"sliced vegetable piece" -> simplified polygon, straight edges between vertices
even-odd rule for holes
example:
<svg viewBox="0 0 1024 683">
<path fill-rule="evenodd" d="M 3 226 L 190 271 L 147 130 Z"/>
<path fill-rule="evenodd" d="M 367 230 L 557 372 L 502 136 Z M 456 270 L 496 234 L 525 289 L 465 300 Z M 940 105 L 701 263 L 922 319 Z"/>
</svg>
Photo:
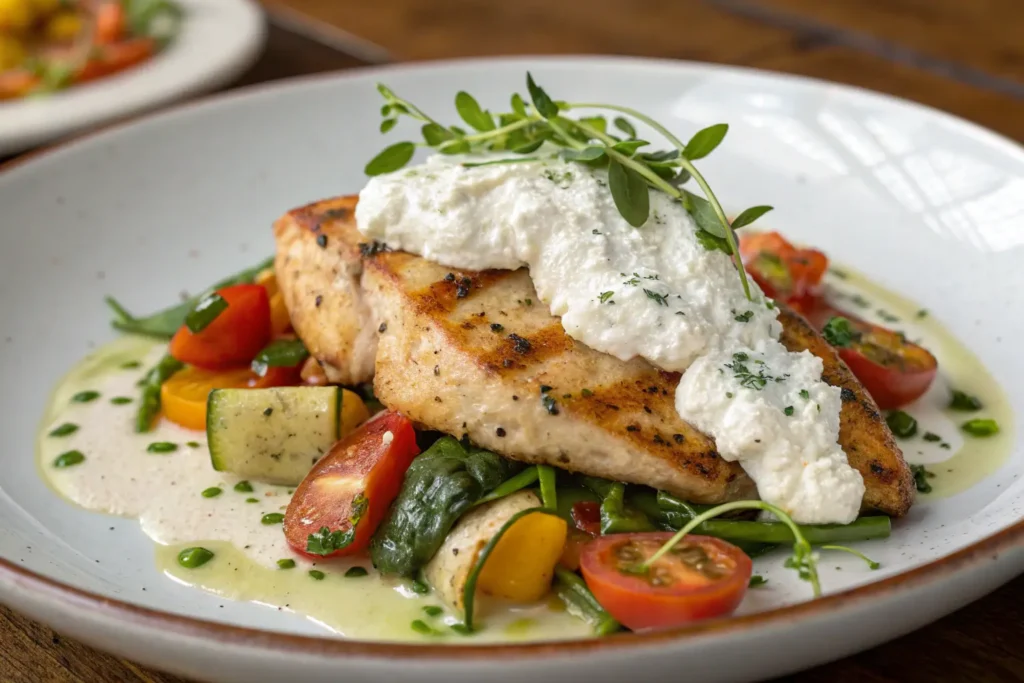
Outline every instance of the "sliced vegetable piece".
<svg viewBox="0 0 1024 683">
<path fill-rule="evenodd" d="M 933 355 L 922 347 L 907 340 L 903 335 L 858 319 L 847 317 L 848 325 L 842 325 L 843 335 L 832 335 L 831 341 L 836 347 L 839 355 L 868 391 L 882 410 L 892 410 L 911 403 L 925 393 L 934 379 L 937 371 L 937 362 Z M 837 322 L 843 318 L 832 318 L 825 326 L 831 329 L 839 329 Z"/>
<path fill-rule="evenodd" d="M 212 391 L 207 387 L 208 401 L 207 437 L 214 470 L 231 472 L 239 476 L 282 485 L 297 485 L 337 441 L 353 431 L 357 424 L 365 420 L 368 414 L 360 398 L 352 392 L 336 387 L 300 387 L 257 389 L 219 388 Z M 233 371 L 244 382 L 250 381 L 253 375 L 247 371 Z"/>
<path fill-rule="evenodd" d="M 507 530 L 495 547 L 480 572 L 477 587 L 482 593 L 517 602 L 530 602 L 538 600 L 550 590 L 554 568 L 562 553 L 567 537 L 567 523 L 559 517 L 549 514 L 538 514 L 523 516 Z"/>
<path fill-rule="evenodd" d="M 411 420 L 391 411 L 377 415 L 337 443 L 315 466 L 297 488 L 285 515 L 284 530 L 289 545 L 296 551 L 306 555 L 327 556 L 351 555 L 364 551 L 377 527 L 383 519 L 401 487 L 406 472 L 419 450 Z M 303 391 L 324 391 L 304 387 Z"/>
<path fill-rule="evenodd" d="M 266 346 L 270 338 L 270 316 L 269 303 L 266 288 L 254 285 L 237 285 L 220 289 L 216 291 L 229 305 L 199 333 L 194 333 L 184 324 L 171 340 L 170 349 L 171 355 L 183 362 L 208 370 L 220 370 L 246 365 Z"/>
<path fill-rule="evenodd" d="M 204 430 L 207 426 L 207 400 L 212 390 L 219 389 L 245 387 L 254 375 L 247 369 L 240 369 L 217 372 L 188 367 L 170 377 L 160 388 L 160 399 L 163 416 L 172 422 L 189 429 Z"/>
<path fill-rule="evenodd" d="M 674 536 L 667 531 L 604 536 L 587 545 L 581 557 L 581 568 L 587 584 L 597 600 L 613 617 L 632 630 L 637 631 L 671 628 L 695 621 L 730 614 L 736 609 L 746 592 L 752 571 L 752 562 L 739 548 L 719 539 L 703 536 L 689 535 L 645 571 L 640 567 Z"/>
<path fill-rule="evenodd" d="M 801 313 L 806 313 L 821 297 L 821 280 L 828 267 L 828 258 L 819 250 L 798 248 L 776 232 L 752 233 L 743 232 L 740 241 L 740 250 L 746 270 L 768 297 L 783 301 Z"/>
<path fill-rule="evenodd" d="M 592 625 L 595 635 L 609 635 L 621 629 L 621 625 L 600 604 L 589 589 L 583 579 L 574 572 L 560 567 L 556 567 L 555 574 L 556 578 L 555 585 L 556 594 L 565 605 L 568 612 L 574 616 Z"/>
</svg>

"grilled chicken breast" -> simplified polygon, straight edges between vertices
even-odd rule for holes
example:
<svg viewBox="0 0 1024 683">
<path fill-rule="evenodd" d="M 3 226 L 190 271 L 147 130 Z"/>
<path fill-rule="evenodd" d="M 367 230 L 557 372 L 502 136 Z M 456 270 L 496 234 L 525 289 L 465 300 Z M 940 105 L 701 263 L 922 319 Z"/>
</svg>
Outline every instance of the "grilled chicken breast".
<svg viewBox="0 0 1024 683">
<path fill-rule="evenodd" d="M 354 227 L 354 196 L 316 203 L 287 214 L 276 223 L 278 276 L 296 330 L 333 381 L 360 381 L 370 374 L 366 358 L 375 355 L 375 390 L 380 401 L 426 427 L 470 439 L 481 446 L 525 462 L 540 463 L 615 480 L 650 485 L 696 503 L 713 503 L 756 496 L 754 484 L 738 465 L 719 457 L 713 440 L 680 419 L 673 404 L 678 374 L 661 371 L 639 357 L 626 363 L 572 340 L 538 299 L 527 271 L 462 272 L 368 242 Z M 913 479 L 877 407 L 829 345 L 799 315 L 782 310 L 783 342 L 791 350 L 807 349 L 824 360 L 824 380 L 843 389 L 840 443 L 866 483 L 864 506 L 899 517 L 913 504 Z"/>
</svg>

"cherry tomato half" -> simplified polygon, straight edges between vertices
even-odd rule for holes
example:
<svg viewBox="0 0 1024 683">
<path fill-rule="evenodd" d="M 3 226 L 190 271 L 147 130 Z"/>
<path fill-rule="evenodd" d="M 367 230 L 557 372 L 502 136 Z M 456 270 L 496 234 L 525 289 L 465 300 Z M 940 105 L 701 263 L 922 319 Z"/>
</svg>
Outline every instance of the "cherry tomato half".
<svg viewBox="0 0 1024 683">
<path fill-rule="evenodd" d="M 271 324 L 269 300 L 266 289 L 258 284 L 225 287 L 216 292 L 229 304 L 217 317 L 198 333 L 194 333 L 183 324 L 171 341 L 169 350 L 173 357 L 190 365 L 209 370 L 220 370 L 246 365 L 264 348 L 271 338 Z"/>
<path fill-rule="evenodd" d="M 907 340 L 903 335 L 858 319 L 846 316 L 853 333 L 852 339 L 845 345 L 837 347 L 838 354 L 871 395 L 881 410 L 892 410 L 913 402 L 926 392 L 937 374 L 937 361 L 931 353 L 922 347 Z"/>
<path fill-rule="evenodd" d="M 605 535 L 584 546 L 581 556 L 581 569 L 586 583 L 597 600 L 615 619 L 634 631 L 671 628 L 699 620 L 731 614 L 736 609 L 746 592 L 752 570 L 751 560 L 738 548 L 720 539 L 690 534 L 643 574 L 636 570 L 674 535 L 670 532 L 646 532 L 641 533 Z"/>
<path fill-rule="evenodd" d="M 828 258 L 818 250 L 795 247 L 777 232 L 743 234 L 740 241 L 740 251 L 747 271 L 768 297 L 784 302 L 802 313 L 821 296 L 821 280 L 828 267 Z"/>
<path fill-rule="evenodd" d="M 368 421 L 337 443 L 311 470 L 296 490 L 285 514 L 284 530 L 287 541 L 293 550 L 311 556 L 340 556 L 358 553 L 366 549 L 374 532 L 383 519 L 400 489 L 407 469 L 419 451 L 412 422 L 401 414 L 387 411 Z M 314 545 L 310 544 L 311 536 L 318 539 Z M 326 527 L 327 534 L 320 533 Z"/>
</svg>

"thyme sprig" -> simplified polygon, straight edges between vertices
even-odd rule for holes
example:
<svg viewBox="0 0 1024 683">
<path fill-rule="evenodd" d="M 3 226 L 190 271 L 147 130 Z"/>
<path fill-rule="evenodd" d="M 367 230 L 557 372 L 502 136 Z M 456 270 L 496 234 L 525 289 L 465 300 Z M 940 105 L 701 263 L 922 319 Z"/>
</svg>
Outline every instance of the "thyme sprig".
<svg viewBox="0 0 1024 683">
<path fill-rule="evenodd" d="M 384 100 L 380 129 L 383 134 L 395 127 L 402 115 L 420 123 L 423 142 L 402 141 L 387 147 L 369 162 L 364 171 L 371 176 L 396 171 L 408 164 L 418 147 L 431 148 L 442 154 L 509 153 L 523 156 L 463 165 L 468 167 L 559 159 L 607 169 L 609 189 L 618 211 L 629 224 L 639 228 L 650 218 L 650 189 L 663 192 L 682 204 L 699 228 L 698 238 L 706 248 L 720 250 L 732 257 L 748 300 L 753 298 L 740 257 L 735 230 L 750 224 L 773 208 L 762 204 L 742 211 L 730 222 L 719 200 L 693 162 L 705 158 L 719 146 L 728 132 L 728 124 L 720 123 L 699 130 L 685 143 L 659 122 L 627 106 L 597 103 L 572 103 L 552 99 L 527 72 L 527 86 L 530 104 L 518 93 L 512 94 L 509 112 L 494 114 L 482 108 L 473 96 L 461 90 L 455 97 L 455 109 L 469 130 L 453 125 L 447 127 L 381 83 L 377 87 Z M 649 152 L 650 142 L 639 138 L 633 121 L 623 116 L 616 116 L 611 123 L 620 135 L 611 134 L 605 116 L 566 117 L 567 111 L 593 109 L 623 114 L 650 127 L 670 144 L 672 149 Z M 682 188 L 692 178 L 704 196 Z M 558 150 L 534 154 L 547 142 Z"/>
</svg>

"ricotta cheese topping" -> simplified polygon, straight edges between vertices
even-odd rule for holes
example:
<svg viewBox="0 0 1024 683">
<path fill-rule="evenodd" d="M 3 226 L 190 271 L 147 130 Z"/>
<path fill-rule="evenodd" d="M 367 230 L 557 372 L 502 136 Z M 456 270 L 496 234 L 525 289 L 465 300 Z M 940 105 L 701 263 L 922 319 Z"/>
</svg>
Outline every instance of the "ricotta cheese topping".
<svg viewBox="0 0 1024 683">
<path fill-rule="evenodd" d="M 684 208 L 660 192 L 650 193 L 651 217 L 640 229 L 629 226 L 616 209 L 603 171 L 568 162 L 552 161 L 463 166 L 459 158 L 434 156 L 421 166 L 372 178 L 361 193 L 355 214 L 360 231 L 368 237 L 450 267 L 471 270 L 528 268 L 538 295 L 572 338 L 625 361 L 639 356 L 668 371 L 686 371 L 676 394 L 679 415 L 715 438 L 722 457 L 739 461 L 758 486 L 760 497 L 782 508 L 800 522 L 850 522 L 857 516 L 864 485 L 838 445 L 839 390 L 821 382 L 821 362 L 810 354 L 790 354 L 777 341 L 782 331 L 774 305 L 752 282 L 753 301 L 748 300 L 728 254 L 705 248 L 698 237 L 698 228 Z M 724 366 L 738 353 L 759 361 L 748 368 L 755 377 L 761 372 L 786 379 L 755 388 Z M 789 396 L 803 390 L 813 397 L 809 413 Z"/>
</svg>

